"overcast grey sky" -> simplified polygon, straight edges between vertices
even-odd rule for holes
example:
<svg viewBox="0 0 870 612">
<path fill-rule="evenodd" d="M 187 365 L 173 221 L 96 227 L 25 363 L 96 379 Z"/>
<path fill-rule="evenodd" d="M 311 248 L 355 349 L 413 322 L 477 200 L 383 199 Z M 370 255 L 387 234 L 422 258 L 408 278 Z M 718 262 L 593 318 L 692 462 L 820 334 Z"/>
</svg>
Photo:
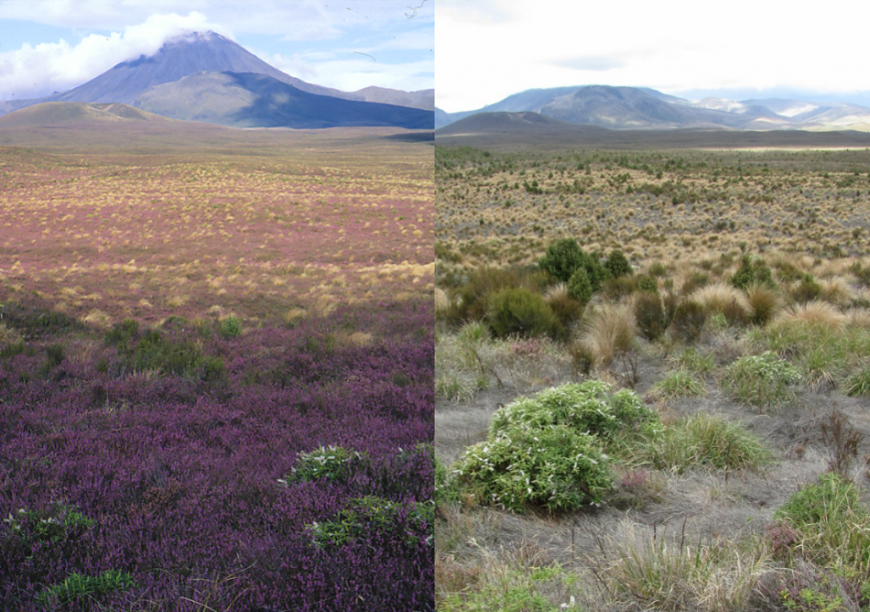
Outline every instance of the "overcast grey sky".
<svg viewBox="0 0 870 612">
<path fill-rule="evenodd" d="M 0 0 L 0 100 L 31 98 L 71 89 L 101 74 L 117 63 L 156 52 L 165 40 L 188 31 L 213 30 L 231 38 L 280 70 L 309 82 L 350 92 L 371 85 L 408 90 L 428 89 L 434 87 L 434 0 L 347 0 L 340 2 L 313 0 Z"/>
<path fill-rule="evenodd" d="M 450 112 L 476 109 L 526 89 L 592 84 L 650 87 L 694 100 L 709 95 L 739 98 L 811 93 L 870 100 L 870 72 L 865 64 L 870 52 L 870 3 L 866 0 L 828 0 L 821 4 L 780 0 L 731 0 L 722 3 L 705 0 L 574 0 L 438 0 L 436 15 L 436 106 Z"/>
</svg>

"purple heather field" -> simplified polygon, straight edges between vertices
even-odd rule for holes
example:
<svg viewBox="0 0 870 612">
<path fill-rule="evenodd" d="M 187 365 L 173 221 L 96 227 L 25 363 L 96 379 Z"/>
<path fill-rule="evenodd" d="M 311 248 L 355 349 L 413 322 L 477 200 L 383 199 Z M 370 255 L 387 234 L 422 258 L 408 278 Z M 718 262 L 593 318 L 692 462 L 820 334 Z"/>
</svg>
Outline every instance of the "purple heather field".
<svg viewBox="0 0 870 612">
<path fill-rule="evenodd" d="M 433 611 L 433 319 L 431 299 L 406 301 L 341 307 L 328 316 L 241 330 L 236 319 L 195 321 L 172 317 L 156 328 L 125 320 L 102 332 L 56 312 L 6 308 L 3 324 L 19 338 L 0 347 L 0 610 L 201 611 Z"/>
</svg>

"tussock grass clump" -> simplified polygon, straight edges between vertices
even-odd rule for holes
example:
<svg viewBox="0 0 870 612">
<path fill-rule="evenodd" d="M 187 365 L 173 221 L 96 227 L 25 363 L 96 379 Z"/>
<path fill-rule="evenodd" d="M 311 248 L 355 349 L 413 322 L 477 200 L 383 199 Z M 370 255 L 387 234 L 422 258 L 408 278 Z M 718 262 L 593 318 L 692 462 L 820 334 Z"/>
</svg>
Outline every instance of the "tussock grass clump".
<svg viewBox="0 0 870 612">
<path fill-rule="evenodd" d="M 715 313 L 720 313 L 724 315 L 730 325 L 739 325 L 745 323 L 748 319 L 751 311 L 751 307 L 745 294 L 738 289 L 723 283 L 717 283 L 700 288 L 693 293 L 690 298 L 704 307 L 708 315 Z"/>
<path fill-rule="evenodd" d="M 795 394 L 789 387 L 801 380 L 800 374 L 791 364 L 781 359 L 774 352 L 768 351 L 760 355 L 743 357 L 727 368 L 723 381 L 724 386 L 734 400 L 765 409 L 776 408 L 795 399 Z"/>
<path fill-rule="evenodd" d="M 832 304 L 822 301 L 813 300 L 805 303 L 793 306 L 785 310 L 774 322 L 777 324 L 804 324 L 812 326 L 820 326 L 837 327 L 844 323 L 845 318 L 841 311 Z"/>
<path fill-rule="evenodd" d="M 596 363 L 606 367 L 610 365 L 615 358 L 626 354 L 631 350 L 637 326 L 633 311 L 626 305 L 605 305 L 595 311 L 584 324 L 580 340 L 594 356 Z"/>
<path fill-rule="evenodd" d="M 785 504 L 776 511 L 774 519 L 791 530 L 790 537 L 784 546 L 786 559 L 793 565 L 800 558 L 822 568 L 829 568 L 837 576 L 842 577 L 851 588 L 866 604 L 870 598 L 870 512 L 861 502 L 859 488 L 853 483 L 833 471 L 820 476 L 817 482 L 806 486 L 793 494 Z"/>
<path fill-rule="evenodd" d="M 703 383 L 695 377 L 693 373 L 684 369 L 677 369 L 665 374 L 664 377 L 655 384 L 650 391 L 653 397 L 659 398 L 667 400 L 682 397 L 694 397 L 706 395 L 706 389 Z"/>
<path fill-rule="evenodd" d="M 622 537 L 623 544 L 614 544 L 617 561 L 597 573 L 605 583 L 611 599 L 623 609 L 659 610 L 673 612 L 688 610 L 723 612 L 746 610 L 765 573 L 770 569 L 769 558 L 764 549 L 759 547 L 741 550 L 728 540 L 715 539 L 690 545 L 683 536 L 676 538 L 667 532 L 640 538 L 631 531 Z"/>
<path fill-rule="evenodd" d="M 660 436 L 648 442 L 642 449 L 640 455 L 643 460 L 658 469 L 672 470 L 680 473 L 697 466 L 705 466 L 718 469 L 737 470 L 756 470 L 761 468 L 772 460 L 772 452 L 742 426 L 718 416 L 702 413 L 681 420 L 665 428 Z"/>
<path fill-rule="evenodd" d="M 841 307 L 847 304 L 854 299 L 854 291 L 847 281 L 841 277 L 836 277 L 821 281 L 820 286 L 821 289 L 820 294 L 821 299 L 825 301 Z"/>
<path fill-rule="evenodd" d="M 746 289 L 746 300 L 750 310 L 750 320 L 754 325 L 764 326 L 774 318 L 781 304 L 781 299 L 779 293 L 763 285 L 752 285 Z"/>
</svg>

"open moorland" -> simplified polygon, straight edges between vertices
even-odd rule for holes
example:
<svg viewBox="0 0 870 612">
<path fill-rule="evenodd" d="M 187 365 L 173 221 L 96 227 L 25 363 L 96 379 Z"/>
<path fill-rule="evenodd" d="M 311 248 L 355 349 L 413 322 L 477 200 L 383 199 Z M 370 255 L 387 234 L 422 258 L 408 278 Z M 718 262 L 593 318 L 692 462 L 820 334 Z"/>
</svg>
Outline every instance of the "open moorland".
<svg viewBox="0 0 870 612">
<path fill-rule="evenodd" d="M 856 611 L 870 609 L 870 437 L 870 260 L 867 255 L 870 208 L 870 154 L 867 150 L 683 149 L 632 151 L 564 150 L 546 152 L 436 147 L 436 602 L 442 610 Z"/>
<path fill-rule="evenodd" d="M 298 611 L 433 610 L 433 329 L 432 146 L 417 134 L 396 129 L 238 130 L 167 121 L 154 126 L 102 122 L 45 127 L 7 126 L 0 129 L 0 522 L 0 606 L 3 610 Z"/>
</svg>

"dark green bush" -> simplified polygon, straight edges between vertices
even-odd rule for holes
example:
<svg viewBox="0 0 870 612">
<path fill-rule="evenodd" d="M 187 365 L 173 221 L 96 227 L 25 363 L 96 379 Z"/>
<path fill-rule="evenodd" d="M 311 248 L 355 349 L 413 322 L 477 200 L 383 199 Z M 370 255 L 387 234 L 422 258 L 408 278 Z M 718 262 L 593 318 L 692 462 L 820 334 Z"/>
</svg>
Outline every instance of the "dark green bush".
<svg viewBox="0 0 870 612">
<path fill-rule="evenodd" d="M 557 318 L 564 329 L 567 330 L 582 317 L 584 309 L 584 303 L 565 294 L 552 297 L 547 302 L 552 312 Z"/>
<path fill-rule="evenodd" d="M 707 318 L 707 314 L 705 308 L 699 303 L 693 300 L 685 300 L 677 306 L 672 319 L 668 328 L 673 335 L 684 342 L 689 343 L 693 342 L 700 336 Z"/>
<path fill-rule="evenodd" d="M 593 293 L 593 287 L 585 267 L 579 267 L 572 275 L 569 280 L 567 286 L 568 296 L 585 304 L 589 302 Z"/>
<path fill-rule="evenodd" d="M 646 275 L 640 275 L 636 277 L 636 285 L 637 291 L 655 294 L 659 293 L 658 283 L 654 277 Z"/>
<path fill-rule="evenodd" d="M 608 271 L 611 278 L 618 278 L 624 276 L 630 276 L 633 271 L 630 263 L 621 250 L 613 250 L 610 254 L 604 265 Z"/>
<path fill-rule="evenodd" d="M 666 328 L 665 311 L 660 296 L 657 294 L 643 292 L 637 296 L 634 307 L 634 312 L 639 331 L 643 337 L 650 341 L 654 341 L 663 335 Z"/>
<path fill-rule="evenodd" d="M 495 335 L 501 337 L 516 335 L 526 337 L 546 335 L 556 337 L 562 333 L 561 325 L 556 317 L 541 295 L 523 288 L 505 288 L 491 296 L 487 313 L 487 320 Z"/>
<path fill-rule="evenodd" d="M 585 254 L 580 247 L 576 239 L 567 238 L 558 241 L 548 247 L 545 255 L 539 261 L 539 267 L 551 276 L 561 282 L 567 282 L 576 270 L 584 264 Z"/>
<path fill-rule="evenodd" d="M 219 333 L 222 337 L 227 339 L 236 337 L 241 334 L 241 321 L 235 316 L 229 316 L 220 321 Z"/>
<path fill-rule="evenodd" d="M 729 278 L 728 283 L 736 288 L 745 290 L 754 285 L 766 286 L 773 289 L 777 287 L 771 271 L 762 258 L 744 255 L 741 260 L 741 266 L 734 275 Z"/>
<path fill-rule="evenodd" d="M 818 299 L 821 293 L 821 287 L 815 280 L 811 274 L 805 274 L 802 278 L 800 284 L 792 290 L 791 295 L 794 300 L 799 303 L 806 303 Z"/>
</svg>

